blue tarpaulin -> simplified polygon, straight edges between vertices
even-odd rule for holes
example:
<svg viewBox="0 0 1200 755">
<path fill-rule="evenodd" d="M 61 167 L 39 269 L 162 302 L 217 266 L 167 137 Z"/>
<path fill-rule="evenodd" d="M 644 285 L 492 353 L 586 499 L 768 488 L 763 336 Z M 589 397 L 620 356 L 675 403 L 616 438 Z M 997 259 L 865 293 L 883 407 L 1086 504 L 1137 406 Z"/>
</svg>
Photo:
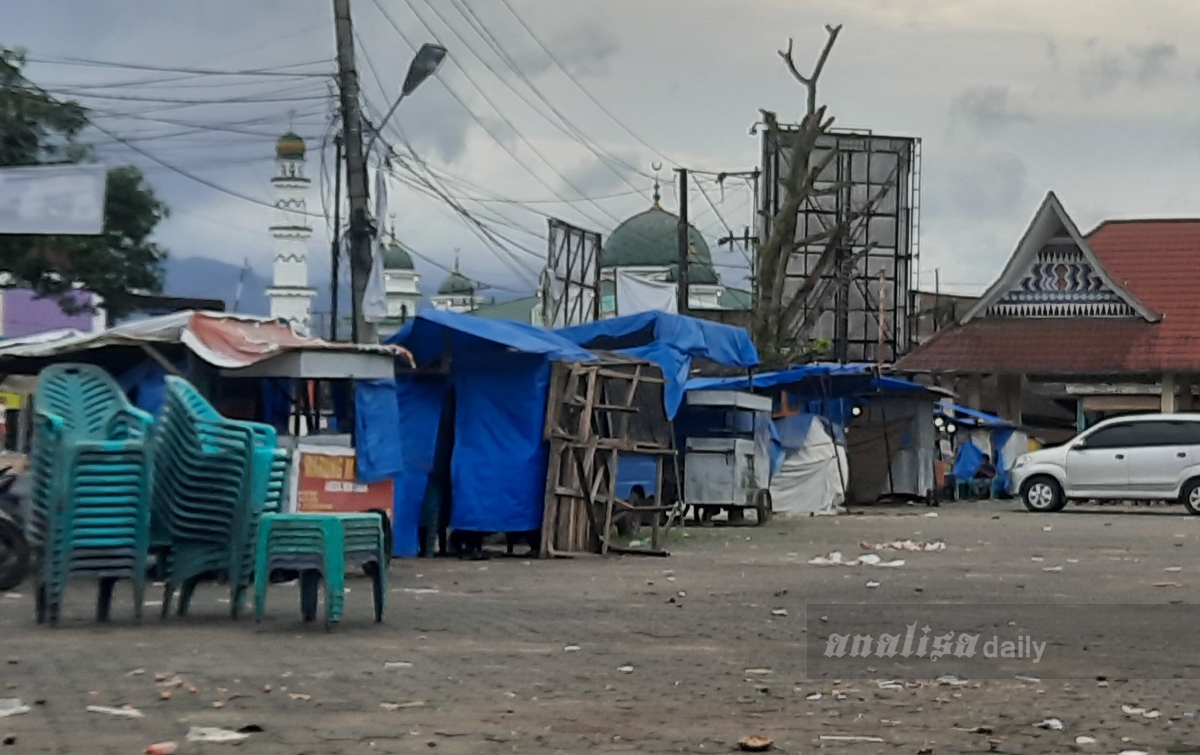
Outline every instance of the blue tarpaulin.
<svg viewBox="0 0 1200 755">
<path fill-rule="evenodd" d="M 972 442 L 968 441 L 959 446 L 951 471 L 956 480 L 972 481 L 984 461 L 984 452 Z"/>
<path fill-rule="evenodd" d="M 455 433 L 451 466 L 452 528 L 471 531 L 508 532 L 537 529 L 541 523 L 548 452 L 542 438 L 551 361 L 593 361 L 594 355 L 569 340 L 532 325 L 437 311 L 424 311 L 388 341 L 407 346 L 420 366 L 436 362 L 444 354 L 449 357 L 450 375 L 436 378 L 402 378 L 396 382 L 395 399 L 399 405 L 399 419 L 382 421 L 370 416 L 360 420 L 366 428 L 382 422 L 381 432 L 398 434 L 402 461 L 396 479 L 394 547 L 398 556 L 416 553 L 416 531 L 433 462 L 439 418 L 448 387 L 454 387 Z"/>
<path fill-rule="evenodd" d="M 620 352 L 653 362 L 661 368 L 667 382 L 664 391 L 664 402 L 668 417 L 673 418 L 681 402 L 691 370 L 691 359 L 704 359 L 729 367 L 751 369 L 759 363 L 758 353 L 745 329 L 685 316 L 660 312 L 645 312 L 556 330 L 555 334 L 586 348 Z"/>
<path fill-rule="evenodd" d="M 935 408 L 936 414 L 961 426 L 994 429 L 1007 428 L 1012 429 L 1016 427 L 1014 423 L 992 414 L 951 403 L 947 401 L 940 401 Z"/>
</svg>

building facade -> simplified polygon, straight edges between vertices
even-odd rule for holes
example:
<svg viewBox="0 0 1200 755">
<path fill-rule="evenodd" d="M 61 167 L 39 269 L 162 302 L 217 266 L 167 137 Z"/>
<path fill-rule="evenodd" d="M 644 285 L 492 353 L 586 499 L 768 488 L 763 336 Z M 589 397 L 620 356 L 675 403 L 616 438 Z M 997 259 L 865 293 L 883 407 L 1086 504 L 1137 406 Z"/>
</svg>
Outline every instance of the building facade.
<svg viewBox="0 0 1200 755">
<path fill-rule="evenodd" d="M 1010 420 L 1035 427 L 1055 427 L 1073 432 L 1114 414 L 1138 411 L 1192 411 L 1200 375 L 1200 305 L 1191 282 L 1200 274 L 1200 220 L 1109 220 L 1084 236 L 1052 192 L 1044 201 L 1001 275 L 955 326 L 942 330 L 898 363 L 898 369 L 931 373 L 946 385 L 953 384 L 969 406 L 995 411 Z"/>
</svg>

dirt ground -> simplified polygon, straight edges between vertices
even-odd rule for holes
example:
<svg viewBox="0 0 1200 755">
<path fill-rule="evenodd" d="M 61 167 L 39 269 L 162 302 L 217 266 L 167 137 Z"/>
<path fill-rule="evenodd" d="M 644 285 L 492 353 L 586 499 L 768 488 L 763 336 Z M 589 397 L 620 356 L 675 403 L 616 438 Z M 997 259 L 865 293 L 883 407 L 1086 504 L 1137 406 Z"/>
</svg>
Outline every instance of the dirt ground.
<svg viewBox="0 0 1200 755">
<path fill-rule="evenodd" d="M 28 583 L 0 600 L 0 697 L 20 697 L 32 711 L 0 720 L 0 736 L 15 735 L 14 753 L 137 753 L 153 741 L 178 740 L 180 753 L 217 752 L 231 745 L 184 743 L 189 726 L 259 727 L 240 748 L 254 753 L 529 752 L 729 752 L 748 733 L 772 737 L 778 751 L 917 752 L 1200 752 L 1195 713 L 1200 706 L 1200 681 L 969 679 L 965 686 L 920 685 L 882 690 L 874 680 L 805 680 L 805 605 L 820 603 L 1031 603 L 1200 604 L 1200 520 L 1175 507 L 1076 509 L 1053 515 L 1027 515 L 1013 502 L 944 505 L 932 519 L 923 507 L 877 510 L 866 514 L 773 523 L 764 528 L 690 528 L 672 539 L 670 558 L 620 557 L 548 561 L 506 558 L 475 562 L 444 559 L 396 561 L 391 568 L 386 622 L 372 623 L 367 580 L 349 579 L 345 621 L 332 632 L 301 623 L 295 586 L 273 586 L 264 625 L 228 619 L 228 591 L 215 584 L 201 588 L 189 617 L 160 622 L 153 604 L 140 626 L 131 621 L 127 586 L 119 586 L 111 625 L 92 623 L 93 586 L 72 583 L 62 626 L 37 627 Z M 835 549 L 858 556 L 860 540 L 945 539 L 944 552 L 905 554 L 903 568 L 819 567 L 806 561 Z M 1144 630 L 1172 642 L 1194 645 L 1198 627 L 1183 623 Z M 84 711 L 87 705 L 135 706 L 145 717 L 127 720 Z M 883 743 L 822 740 L 821 736 L 879 737 Z M 1062 720 L 1062 731 L 1035 727 L 1047 717 Z M 1121 712 L 1121 705 L 1135 705 L 1160 715 Z"/>
</svg>

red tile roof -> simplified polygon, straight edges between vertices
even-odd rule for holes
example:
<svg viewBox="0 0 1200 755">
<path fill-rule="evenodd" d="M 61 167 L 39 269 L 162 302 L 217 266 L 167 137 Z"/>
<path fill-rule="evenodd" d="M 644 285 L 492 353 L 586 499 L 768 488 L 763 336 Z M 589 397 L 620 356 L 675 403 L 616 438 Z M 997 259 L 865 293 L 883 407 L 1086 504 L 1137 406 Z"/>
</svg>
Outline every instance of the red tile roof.
<svg viewBox="0 0 1200 755">
<path fill-rule="evenodd" d="M 1106 221 L 1088 236 L 1088 242 L 1113 279 L 1160 316 L 1155 324 L 1140 319 L 982 319 L 943 331 L 898 363 L 900 369 L 921 371 L 1018 372 L 1074 374 L 1180 372 L 1200 372 L 1200 272 L 1200 220 L 1141 220 L 1133 221 Z"/>
</svg>

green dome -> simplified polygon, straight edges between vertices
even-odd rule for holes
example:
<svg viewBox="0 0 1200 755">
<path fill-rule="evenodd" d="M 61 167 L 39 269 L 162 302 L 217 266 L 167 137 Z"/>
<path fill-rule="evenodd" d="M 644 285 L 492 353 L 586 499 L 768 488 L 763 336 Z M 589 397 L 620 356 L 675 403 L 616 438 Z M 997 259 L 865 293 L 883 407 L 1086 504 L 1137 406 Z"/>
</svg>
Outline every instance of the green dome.
<svg viewBox="0 0 1200 755">
<path fill-rule="evenodd" d="M 600 254 L 600 268 L 655 266 L 678 266 L 678 241 L 677 230 L 679 217 L 656 206 L 624 221 L 610 234 Z M 690 256 L 689 283 L 716 284 L 718 280 L 713 266 L 709 248 L 702 235 L 694 226 L 689 226 L 689 241 L 693 251 Z"/>
<path fill-rule="evenodd" d="M 276 146 L 276 153 L 277 159 L 286 160 L 304 160 L 306 151 L 306 145 L 303 139 L 293 131 L 290 130 L 278 139 Z"/>
<path fill-rule="evenodd" d="M 399 244 L 394 242 L 386 247 L 383 253 L 383 264 L 385 269 L 390 270 L 411 270 L 415 269 L 411 255 Z"/>
<path fill-rule="evenodd" d="M 474 294 L 477 287 L 475 283 L 465 276 L 460 273 L 456 268 L 442 283 L 439 287 L 437 293 L 440 295 L 469 295 Z"/>
</svg>

